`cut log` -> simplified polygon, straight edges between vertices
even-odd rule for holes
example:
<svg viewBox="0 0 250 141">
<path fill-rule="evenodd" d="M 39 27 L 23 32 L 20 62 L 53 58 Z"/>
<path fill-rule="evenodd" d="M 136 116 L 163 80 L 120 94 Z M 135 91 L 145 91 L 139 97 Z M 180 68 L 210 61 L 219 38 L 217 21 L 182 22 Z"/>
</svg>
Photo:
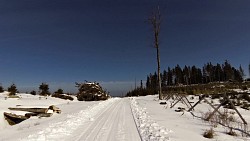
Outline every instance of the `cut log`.
<svg viewBox="0 0 250 141">
<path fill-rule="evenodd" d="M 53 112 L 59 113 L 60 115 L 61 111 L 58 107 L 57 107 L 53 105 L 51 105 L 51 107 L 50 105 L 48 109 L 53 110 Z"/>
<path fill-rule="evenodd" d="M 42 113 L 37 115 L 39 117 L 50 117 L 54 114 L 52 113 Z"/>
<path fill-rule="evenodd" d="M 7 120 L 10 125 L 14 125 L 19 123 L 29 118 L 29 117 L 24 116 L 20 115 L 18 115 L 10 113 L 4 112 L 4 116 L 6 120 Z"/>
<path fill-rule="evenodd" d="M 37 113 L 26 113 L 25 115 L 26 117 L 37 116 L 39 114 Z"/>
<path fill-rule="evenodd" d="M 168 103 L 164 102 L 161 102 L 158 104 L 162 105 L 166 105 Z"/>
<path fill-rule="evenodd" d="M 7 108 L 10 110 L 23 111 L 25 111 L 33 113 L 47 113 L 48 109 L 49 108 Z"/>
</svg>

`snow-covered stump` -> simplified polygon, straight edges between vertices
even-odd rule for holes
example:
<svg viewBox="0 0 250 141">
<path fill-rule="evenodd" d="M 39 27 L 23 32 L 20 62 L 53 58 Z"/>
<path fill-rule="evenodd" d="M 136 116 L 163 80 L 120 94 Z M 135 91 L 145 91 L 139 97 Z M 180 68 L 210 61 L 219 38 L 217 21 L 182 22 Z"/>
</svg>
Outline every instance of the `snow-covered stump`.
<svg viewBox="0 0 250 141">
<path fill-rule="evenodd" d="M 137 102 L 136 102 L 135 98 L 130 98 L 132 112 L 140 135 L 142 140 L 145 141 L 168 141 L 172 140 L 168 136 L 169 133 L 172 133 L 172 131 L 165 128 L 159 125 L 159 124 L 152 120 L 150 118 L 145 110 L 145 108 L 139 107 Z"/>
</svg>

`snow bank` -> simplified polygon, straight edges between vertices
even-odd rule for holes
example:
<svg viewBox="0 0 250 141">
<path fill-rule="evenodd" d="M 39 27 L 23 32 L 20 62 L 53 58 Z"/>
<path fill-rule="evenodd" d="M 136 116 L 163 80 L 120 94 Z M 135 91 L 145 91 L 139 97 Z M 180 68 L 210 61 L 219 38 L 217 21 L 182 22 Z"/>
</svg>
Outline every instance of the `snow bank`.
<svg viewBox="0 0 250 141">
<path fill-rule="evenodd" d="M 168 136 L 168 134 L 172 132 L 172 131 L 158 125 L 155 121 L 151 120 L 149 116 L 148 117 L 146 110 L 145 112 L 145 108 L 139 107 L 137 102 L 134 97 L 130 99 L 131 105 L 131 106 L 133 114 L 136 124 L 140 134 L 143 141 L 171 141 L 171 140 Z"/>
</svg>

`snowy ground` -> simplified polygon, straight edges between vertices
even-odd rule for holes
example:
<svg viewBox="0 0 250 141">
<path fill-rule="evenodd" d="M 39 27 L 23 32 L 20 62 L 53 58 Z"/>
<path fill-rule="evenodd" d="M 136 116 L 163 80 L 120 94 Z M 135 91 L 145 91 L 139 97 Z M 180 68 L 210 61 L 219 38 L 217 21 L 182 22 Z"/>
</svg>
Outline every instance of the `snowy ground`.
<svg viewBox="0 0 250 141">
<path fill-rule="evenodd" d="M 70 140 L 77 141 L 138 141 L 142 140 L 145 141 L 204 141 L 208 140 L 221 141 L 230 141 L 234 140 L 239 141 L 250 141 L 250 138 L 242 137 L 240 136 L 236 137 L 230 136 L 224 133 L 225 129 L 222 127 L 215 128 L 216 134 L 215 139 L 207 139 L 202 136 L 205 130 L 210 128 L 209 124 L 199 119 L 193 117 L 190 113 L 186 112 L 183 115 L 174 111 L 178 106 L 184 106 L 181 103 L 176 105 L 175 108 L 170 109 L 169 101 L 167 105 L 160 105 L 156 95 L 152 96 L 129 98 L 112 98 L 106 101 L 90 102 L 80 102 L 76 100 L 72 101 L 49 97 L 46 98 L 27 94 L 21 94 L 21 99 L 5 99 L 7 93 L 2 93 L 0 96 L 0 141 L 14 141 L 18 140 L 23 141 L 66 141 Z M 36 118 L 34 117 L 14 126 L 9 126 L 7 122 L 4 119 L 3 112 L 9 112 L 8 107 L 21 106 L 47 107 L 54 104 L 62 110 L 62 114 L 55 114 L 51 117 L 47 118 Z M 201 104 L 196 107 L 197 114 L 209 107 L 205 104 Z M 250 116 L 249 111 L 241 110 L 245 119 L 250 122 Z"/>
</svg>

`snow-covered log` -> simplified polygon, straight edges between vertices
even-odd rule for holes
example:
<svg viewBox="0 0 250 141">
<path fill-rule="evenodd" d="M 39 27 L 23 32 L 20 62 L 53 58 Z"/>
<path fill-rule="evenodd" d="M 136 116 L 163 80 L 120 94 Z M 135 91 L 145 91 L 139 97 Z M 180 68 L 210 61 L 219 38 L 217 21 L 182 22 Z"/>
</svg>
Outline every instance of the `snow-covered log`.
<svg viewBox="0 0 250 141">
<path fill-rule="evenodd" d="M 29 118 L 29 117 L 24 116 L 20 115 L 18 115 L 10 113 L 4 112 L 4 116 L 6 120 L 7 120 L 10 125 L 14 125 L 19 123 Z"/>
<path fill-rule="evenodd" d="M 21 111 L 25 111 L 35 113 L 47 113 L 48 109 L 49 108 L 7 108 L 10 110 Z"/>
</svg>

